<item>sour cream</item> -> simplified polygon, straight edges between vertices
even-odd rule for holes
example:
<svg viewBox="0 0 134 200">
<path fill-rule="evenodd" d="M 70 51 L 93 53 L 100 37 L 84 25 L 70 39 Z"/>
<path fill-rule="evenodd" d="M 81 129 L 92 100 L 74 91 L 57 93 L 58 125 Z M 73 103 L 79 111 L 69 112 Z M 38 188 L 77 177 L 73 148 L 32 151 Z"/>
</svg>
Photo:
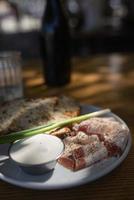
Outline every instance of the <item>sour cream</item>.
<svg viewBox="0 0 134 200">
<path fill-rule="evenodd" d="M 13 144 L 10 149 L 10 158 L 21 165 L 38 165 L 52 161 L 56 160 L 61 154 L 62 153 L 64 149 L 64 145 L 63 143 L 58 137 L 50 135 L 44 134 L 41 134 L 17 141 L 14 143 Z"/>
</svg>

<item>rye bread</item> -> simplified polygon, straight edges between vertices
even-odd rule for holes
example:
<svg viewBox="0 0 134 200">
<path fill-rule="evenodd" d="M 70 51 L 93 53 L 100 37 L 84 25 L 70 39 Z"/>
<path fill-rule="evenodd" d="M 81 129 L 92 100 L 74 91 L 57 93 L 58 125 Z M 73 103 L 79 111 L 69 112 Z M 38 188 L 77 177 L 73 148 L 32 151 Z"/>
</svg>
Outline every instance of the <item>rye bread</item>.
<svg viewBox="0 0 134 200">
<path fill-rule="evenodd" d="M 79 115 L 80 111 L 80 107 L 78 103 L 74 100 L 70 98 L 63 96 L 61 97 L 57 97 L 43 98 L 29 100 L 23 99 L 17 100 L 10 102 L 5 103 L 0 106 L 0 135 L 8 134 L 9 133 L 18 131 L 23 130 L 41 125 L 48 124 L 48 123 L 66 119 Z"/>
</svg>

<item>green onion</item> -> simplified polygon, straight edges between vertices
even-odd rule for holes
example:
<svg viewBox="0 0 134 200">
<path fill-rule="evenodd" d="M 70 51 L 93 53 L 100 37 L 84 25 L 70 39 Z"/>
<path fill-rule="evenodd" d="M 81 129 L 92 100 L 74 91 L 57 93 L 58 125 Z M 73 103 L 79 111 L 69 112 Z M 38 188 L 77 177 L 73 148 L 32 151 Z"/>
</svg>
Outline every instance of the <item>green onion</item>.
<svg viewBox="0 0 134 200">
<path fill-rule="evenodd" d="M 100 116 L 106 114 L 110 112 L 110 109 L 105 109 L 103 110 L 102 110 L 90 113 L 75 117 L 65 120 L 59 122 L 51 123 L 47 125 L 37 126 L 37 127 L 25 130 L 12 133 L 4 136 L 0 136 L 0 144 L 9 143 L 13 142 L 20 139 L 24 139 L 24 138 L 33 136 L 37 134 L 49 132 L 49 133 L 58 128 L 60 128 L 70 124 L 75 123 L 88 119 L 92 117 L 95 117 Z"/>
</svg>

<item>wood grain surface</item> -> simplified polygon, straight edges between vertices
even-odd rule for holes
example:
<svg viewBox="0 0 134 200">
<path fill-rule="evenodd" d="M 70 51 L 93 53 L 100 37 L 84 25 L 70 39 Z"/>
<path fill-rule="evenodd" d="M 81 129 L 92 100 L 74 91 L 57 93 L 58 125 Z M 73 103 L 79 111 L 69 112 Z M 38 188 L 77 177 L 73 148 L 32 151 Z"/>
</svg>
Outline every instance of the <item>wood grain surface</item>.
<svg viewBox="0 0 134 200">
<path fill-rule="evenodd" d="M 134 139 L 134 54 L 113 54 L 111 55 L 101 55 L 83 58 L 72 58 L 72 66 L 71 83 L 66 86 L 59 88 L 48 88 L 45 84 L 41 62 L 37 60 L 31 60 L 24 63 L 23 71 L 24 85 L 24 97 L 44 97 L 64 94 L 74 98 L 80 102 L 102 107 L 105 108 L 111 108 L 113 112 L 120 116 L 128 125 L 131 131 L 133 141 Z M 110 200 L 130 200 L 134 199 L 134 147 L 132 146 L 129 154 L 120 166 L 110 173 L 102 178 L 91 183 L 75 188 L 62 190 L 42 191 L 33 190 L 21 188 L 11 185 L 0 180 L 0 200 L 13 200 L 15 199 L 19 200 L 36 199 L 73 200 L 79 200 L 90 199 L 101 200 L 105 199 Z"/>
</svg>

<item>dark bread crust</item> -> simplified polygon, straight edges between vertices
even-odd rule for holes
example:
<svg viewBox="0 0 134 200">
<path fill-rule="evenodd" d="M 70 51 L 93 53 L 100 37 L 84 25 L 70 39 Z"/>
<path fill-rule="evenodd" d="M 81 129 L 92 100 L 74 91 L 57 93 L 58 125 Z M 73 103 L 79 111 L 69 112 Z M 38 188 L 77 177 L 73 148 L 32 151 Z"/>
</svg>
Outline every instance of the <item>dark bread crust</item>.
<svg viewBox="0 0 134 200">
<path fill-rule="evenodd" d="M 70 98 L 63 96 L 59 97 L 53 97 L 34 99 L 29 100 L 27 99 L 21 99 L 1 104 L 0 109 L 0 135 L 8 134 L 9 133 L 26 129 L 38 126 L 38 125 L 42 125 L 47 124 L 51 122 L 55 122 L 55 121 L 67 119 L 71 117 L 74 117 L 80 114 L 80 107 L 78 103 L 74 100 Z"/>
</svg>

